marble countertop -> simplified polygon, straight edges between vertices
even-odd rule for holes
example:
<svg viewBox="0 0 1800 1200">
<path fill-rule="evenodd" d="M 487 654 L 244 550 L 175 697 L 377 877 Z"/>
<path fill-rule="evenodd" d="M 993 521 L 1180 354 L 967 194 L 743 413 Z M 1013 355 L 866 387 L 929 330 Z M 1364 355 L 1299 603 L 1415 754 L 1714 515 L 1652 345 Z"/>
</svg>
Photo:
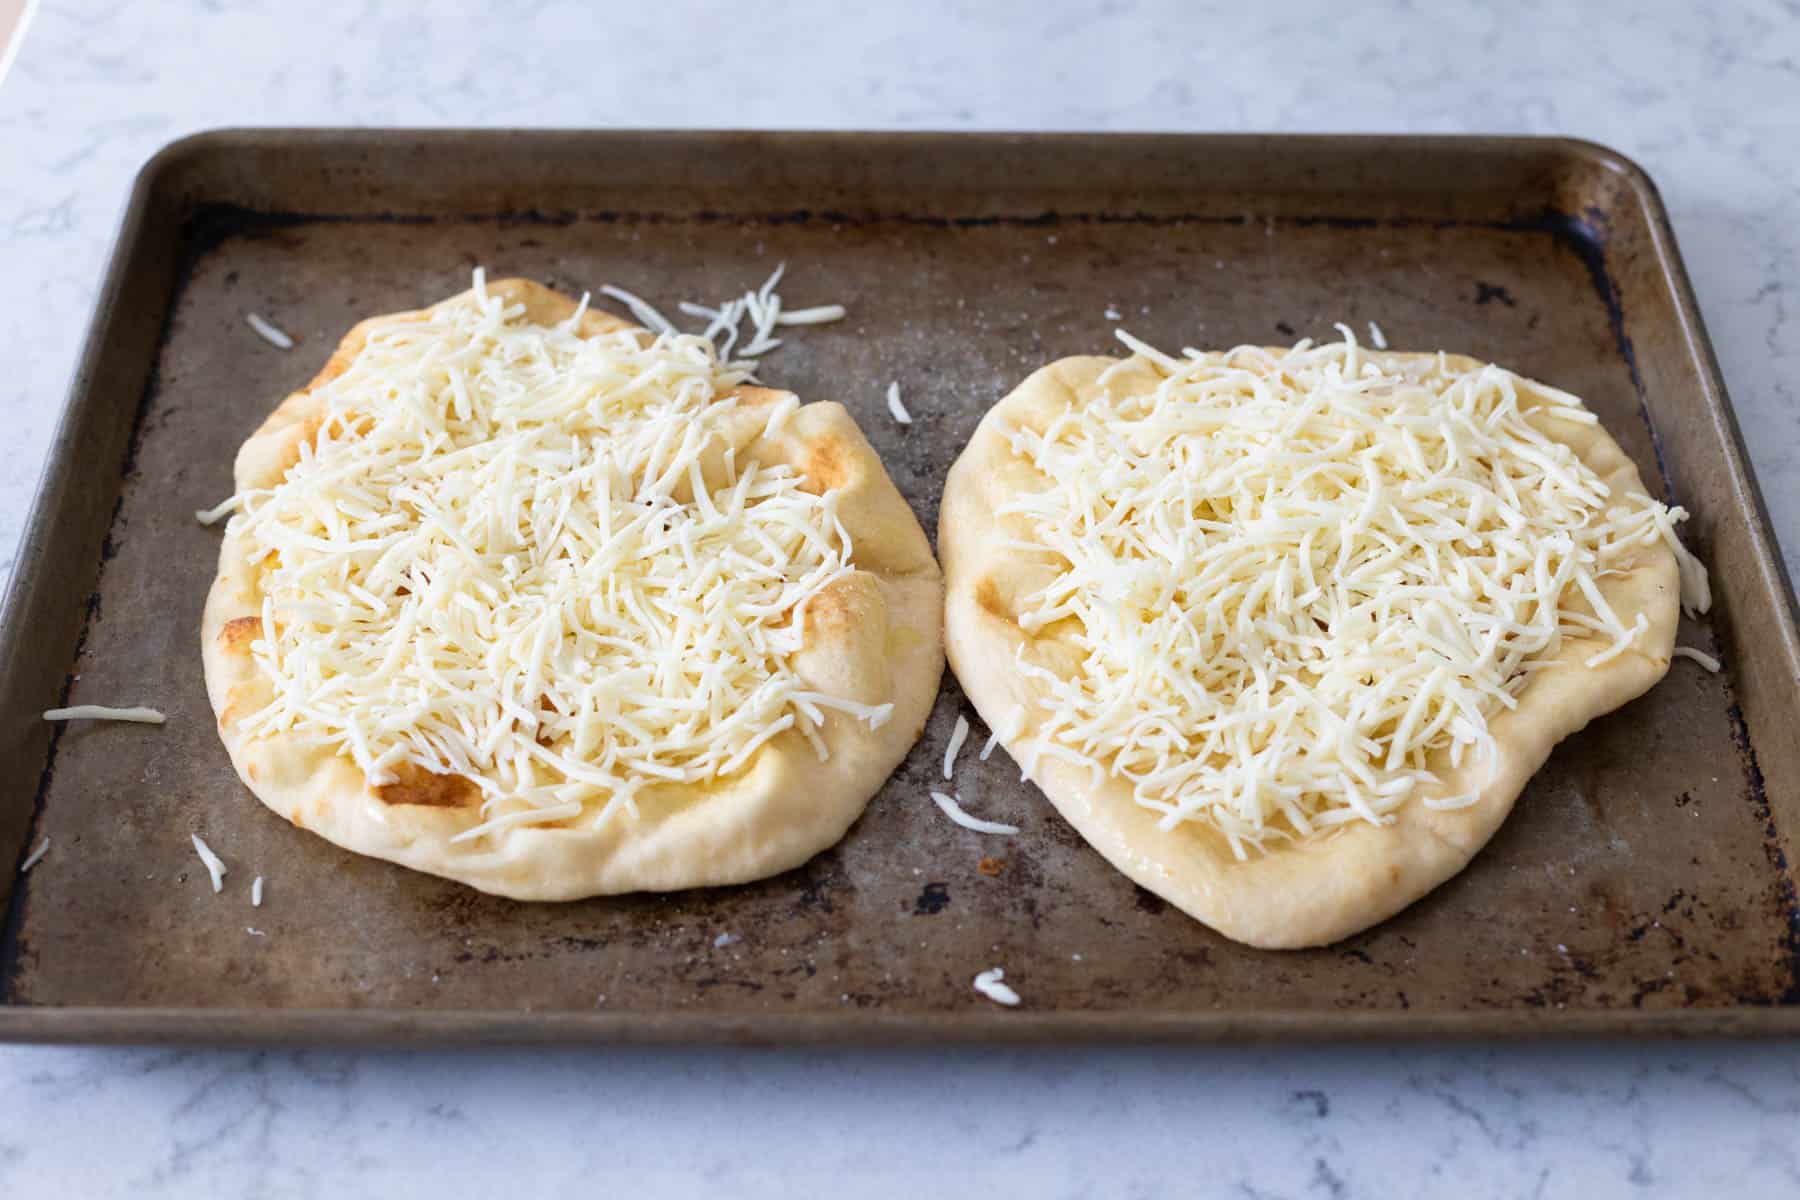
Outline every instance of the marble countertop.
<svg viewBox="0 0 1800 1200">
<path fill-rule="evenodd" d="M 1575 134 L 1608 143 L 1643 162 L 1663 188 L 1778 531 L 1800 522 L 1800 231 L 1800 9 L 1790 0 L 1734 5 L 1513 3 L 1235 5 L 1205 18 L 1181 0 L 974 3 L 916 0 L 846 20 L 831 0 L 730 9 L 682 0 L 617 6 L 436 4 L 426 14 L 370 3 L 46 2 L 0 94 L 0 341 L 9 358 L 0 386 L 0 575 L 9 565 L 132 174 L 160 144 L 207 126 L 329 124 L 1496 132 Z M 0 1047 L 0 1192 L 10 1195 L 428 1195 L 530 1179 L 534 1195 L 584 1194 L 626 1183 L 634 1196 L 964 1193 L 983 1187 L 1055 1197 L 1190 1194 L 1280 1197 L 1771 1195 L 1800 1191 L 1800 1045 L 1586 1043 L 1554 1046 L 528 1051 L 452 1054 Z M 1800 535 L 1790 535 L 1788 566 L 1800 568 Z"/>
</svg>

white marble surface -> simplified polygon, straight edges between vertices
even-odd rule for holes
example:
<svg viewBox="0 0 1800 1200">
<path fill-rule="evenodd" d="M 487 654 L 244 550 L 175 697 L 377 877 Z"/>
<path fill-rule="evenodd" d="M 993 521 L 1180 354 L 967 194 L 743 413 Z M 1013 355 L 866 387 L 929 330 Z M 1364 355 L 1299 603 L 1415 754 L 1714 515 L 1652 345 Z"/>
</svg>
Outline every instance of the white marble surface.
<svg viewBox="0 0 1800 1200">
<path fill-rule="evenodd" d="M 1176 0 L 868 5 L 528 4 L 503 21 L 486 4 L 394 4 L 48 1 L 0 93 L 0 342 L 9 366 L 0 380 L 0 569 L 9 562 L 132 172 L 162 142 L 207 126 L 260 124 L 579 125 L 1561 132 L 1609 142 L 1645 163 L 1664 189 L 1778 529 L 1800 520 L 1800 221 L 1800 7 L 1790 0 L 1751 4 L 1380 3 L 1234 4 L 1209 17 Z M 532 1179 L 532 1195 L 583 1195 L 617 1186 L 637 1196 L 964 1193 L 978 1184 L 1044 1196 L 1212 1194 L 1264 1197 L 1791 1195 L 1800 1189 L 1800 1046 L 1590 1044 L 1560 1047 L 525 1052 L 456 1055 L 0 1048 L 0 1194 L 438 1195 Z"/>
</svg>

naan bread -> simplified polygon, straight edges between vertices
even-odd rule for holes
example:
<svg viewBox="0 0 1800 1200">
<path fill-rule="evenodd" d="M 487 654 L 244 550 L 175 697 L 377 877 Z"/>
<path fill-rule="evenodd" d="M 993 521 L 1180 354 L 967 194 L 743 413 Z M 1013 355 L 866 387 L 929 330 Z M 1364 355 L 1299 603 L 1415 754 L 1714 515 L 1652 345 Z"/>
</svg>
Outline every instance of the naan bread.
<svg viewBox="0 0 1800 1200">
<path fill-rule="evenodd" d="M 727 472 L 786 465 L 802 475 L 798 491 L 832 497 L 853 566 L 810 597 L 789 667 L 815 693 L 855 706 L 893 706 L 879 724 L 834 706 L 816 710 L 816 746 L 790 726 L 761 743 L 739 768 L 700 782 L 647 781 L 632 803 L 600 819 L 601 797 L 588 797 L 577 814 L 452 840 L 488 820 L 525 809 L 516 798 L 484 794 L 477 780 L 400 760 L 375 781 L 342 749 L 288 732 L 258 734 L 256 718 L 276 693 L 254 647 L 264 644 L 264 566 L 239 514 L 227 529 L 201 629 L 205 674 L 222 739 L 244 784 L 273 811 L 345 848 L 522 900 L 563 900 L 593 895 L 738 883 L 786 871 L 839 840 L 921 733 L 941 677 L 941 576 L 924 533 L 855 423 L 836 402 L 793 406 L 787 394 L 740 384 L 720 399 L 736 403 L 711 424 L 716 436 L 701 464 L 708 487 L 723 487 Z M 353 328 L 313 382 L 283 402 L 241 449 L 234 469 L 239 498 L 280 485 L 327 422 L 329 385 L 353 366 L 373 331 L 425 321 L 450 306 L 475 303 L 469 292 L 426 310 L 374 318 Z M 487 285 L 487 293 L 524 308 L 523 321 L 547 327 L 573 318 L 576 302 L 529 281 L 511 280 Z M 588 309 L 573 328 L 585 340 L 634 328 Z M 676 497 L 692 506 L 691 487 Z"/>
<path fill-rule="evenodd" d="M 976 708 L 1018 761 L 1035 763 L 1032 776 L 1063 816 L 1122 873 L 1230 938 L 1265 948 L 1312 947 L 1345 938 L 1396 913 L 1462 869 L 1497 830 L 1525 785 L 1558 741 L 1644 692 L 1668 670 L 1678 616 L 1678 559 L 1661 541 L 1642 550 L 1624 573 L 1599 578 L 1601 592 L 1628 626 L 1642 613 L 1646 626 L 1631 648 L 1591 668 L 1585 662 L 1610 644 L 1605 635 L 1564 639 L 1559 654 L 1528 678 L 1515 707 L 1488 718 L 1498 761 L 1472 754 L 1458 767 L 1433 759 L 1440 783 L 1409 798 L 1384 824 L 1354 821 L 1295 840 L 1274 840 L 1240 860 L 1217 827 L 1191 820 L 1167 830 L 1118 775 L 1027 749 L 1044 721 L 1046 685 L 1020 668 L 1021 662 L 1068 678 L 1076 656 L 1055 624 L 1030 634 L 1018 622 L 1026 600 L 1060 570 L 1030 547 L 1032 525 L 1004 507 L 1049 482 L 1009 441 L 1009 429 L 1043 430 L 1060 415 L 1083 409 L 1108 386 L 1117 394 L 1149 394 L 1161 377 L 1147 361 L 1079 356 L 1041 368 L 987 414 L 946 480 L 938 542 L 947 582 L 946 639 L 950 664 Z M 1644 490 L 1635 466 L 1599 425 L 1528 416 L 1535 428 L 1570 447 L 1618 496 Z M 1364 354 L 1388 373 L 1435 363 L 1438 355 Z M 1479 793 L 1467 808 L 1434 811 L 1423 799 Z M 1446 355 L 1445 364 L 1456 372 L 1479 369 L 1475 360 Z M 1529 409 L 1539 386 L 1520 380 L 1520 408 Z"/>
</svg>

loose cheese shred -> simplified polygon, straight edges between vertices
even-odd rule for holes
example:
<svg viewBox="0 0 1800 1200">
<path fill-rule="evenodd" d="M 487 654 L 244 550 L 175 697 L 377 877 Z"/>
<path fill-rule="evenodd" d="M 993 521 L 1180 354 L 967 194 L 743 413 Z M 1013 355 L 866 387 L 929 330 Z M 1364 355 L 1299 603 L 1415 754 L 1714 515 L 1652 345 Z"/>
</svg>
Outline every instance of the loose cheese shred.
<svg viewBox="0 0 1800 1200">
<path fill-rule="evenodd" d="M 163 724 L 167 718 L 161 711 L 148 707 L 115 707 L 99 705 L 79 705 L 48 710 L 43 713 L 43 720 L 55 722 L 84 719 L 107 720 L 134 723 Z"/>
<path fill-rule="evenodd" d="M 782 263 L 760 287 L 713 307 L 682 300 L 677 306 L 682 313 L 708 322 L 700 336 L 714 344 L 719 360 L 748 365 L 781 345 L 782 340 L 773 336 L 777 327 L 817 325 L 841 320 L 848 314 L 843 305 L 832 304 L 784 312 L 781 298 L 775 289 L 785 270 Z M 747 317 L 751 324 L 750 336 L 740 349 L 741 325 Z"/>
<path fill-rule="evenodd" d="M 976 832 L 1003 835 L 1017 835 L 1021 828 L 1008 824 L 983 820 L 967 813 L 960 805 L 960 795 L 953 797 L 940 791 L 931 791 L 930 796 L 939 808 L 956 824 Z"/>
<path fill-rule="evenodd" d="M 245 321 L 252 330 L 269 343 L 282 350 L 290 350 L 294 348 L 295 342 L 291 336 L 256 313 L 245 313 Z"/>
<path fill-rule="evenodd" d="M 970 728 L 967 718 L 959 714 L 946 749 L 943 765 L 943 778 L 950 781 L 953 777 L 955 761 L 969 734 Z"/>
<path fill-rule="evenodd" d="M 1592 667 L 1641 649 L 1645 618 L 1622 619 L 1606 601 L 1600 582 L 1632 570 L 1648 546 L 1664 542 L 1681 563 L 1683 607 L 1703 612 L 1710 602 L 1705 573 L 1673 533 L 1686 514 L 1637 493 L 1616 493 L 1545 426 L 1592 418 L 1576 399 L 1491 366 L 1458 373 L 1440 358 L 1393 370 L 1367 358 L 1344 327 L 1342 344 L 1171 357 L 1119 331 L 1136 356 L 1108 371 L 1101 395 L 1040 427 L 1008 430 L 1012 450 L 1040 472 L 1045 487 L 1000 509 L 1029 528 L 1049 579 L 1021 605 L 1020 627 L 1060 646 L 1058 672 L 1021 650 L 1020 669 L 1040 687 L 1029 741 L 1005 737 L 1032 773 L 1049 756 L 1122 780 L 1167 830 L 1194 821 L 1218 830 L 1241 859 L 1272 841 L 1296 840 L 1351 822 L 1384 823 L 1413 796 L 1435 809 L 1464 806 L 1474 797 L 1441 795 L 1443 765 L 1495 759 L 1488 717 L 1516 705 L 1531 674 L 1575 639 Z M 1108 384 L 1122 371 L 1152 372 L 1155 386 L 1113 390 Z"/>
<path fill-rule="evenodd" d="M 224 863 L 198 834 L 192 834 L 191 838 L 193 846 L 203 863 L 210 877 L 212 891 L 216 894 L 222 890 L 223 877 L 228 873 Z"/>
<path fill-rule="evenodd" d="M 775 323 L 781 326 L 800 326 L 822 324 L 843 320 L 847 314 L 843 305 L 833 304 L 779 313 Z"/>
<path fill-rule="evenodd" d="M 250 648 L 272 697 L 241 723 L 244 737 L 286 736 L 346 754 L 376 786 L 408 767 L 472 778 L 483 792 L 482 820 L 455 840 L 553 821 L 603 822 L 635 811 L 638 792 L 660 786 L 698 787 L 741 772 L 771 739 L 794 735 L 824 758 L 826 722 L 840 718 L 880 727 L 893 706 L 861 704 L 809 689 L 793 667 L 809 602 L 855 570 L 835 491 L 817 494 L 794 468 L 719 449 L 748 365 L 724 360 L 707 337 L 668 332 L 650 342 L 631 332 L 581 339 L 571 325 L 533 326 L 478 279 L 474 294 L 422 321 L 378 324 L 349 368 L 321 389 L 322 426 L 277 485 L 240 494 L 231 529 L 261 572 L 261 632 Z M 777 274 L 743 301 L 767 324 L 778 313 Z"/>
<path fill-rule="evenodd" d="M 1672 656 L 1690 659 L 1698 664 L 1705 670 L 1711 673 L 1719 673 L 1722 664 L 1719 659 L 1696 648 L 1684 646 L 1675 646 L 1672 651 Z"/>
<path fill-rule="evenodd" d="M 1004 725 L 994 729 L 977 758 L 981 761 L 987 761 L 997 746 L 1004 741 L 1010 742 L 1018 737 L 1022 732 L 1027 718 L 1024 706 L 1015 706 L 1009 713 Z"/>
<path fill-rule="evenodd" d="M 264 879 L 259 875 L 254 878 L 251 890 L 251 902 L 253 907 L 261 907 L 263 898 Z"/>
<path fill-rule="evenodd" d="M 1014 989 L 1002 982 L 1005 974 L 1003 969 L 996 967 L 980 973 L 973 980 L 974 989 L 989 999 L 999 1004 L 1010 1007 L 1019 1005 L 1022 999 Z"/>
<path fill-rule="evenodd" d="M 902 402 L 899 384 L 895 382 L 890 382 L 886 394 L 886 398 L 888 409 L 895 420 L 902 425 L 909 425 L 913 423 L 912 417 Z"/>
<path fill-rule="evenodd" d="M 19 873 L 23 874 L 28 872 L 46 856 L 51 846 L 51 840 L 49 836 L 45 836 L 20 866 Z"/>
<path fill-rule="evenodd" d="M 1368 328 L 1371 344 L 1378 350 L 1385 350 L 1389 349 L 1389 344 L 1381 327 L 1375 321 L 1369 321 Z"/>
<path fill-rule="evenodd" d="M 196 520 L 204 526 L 212 526 L 228 518 L 238 508 L 239 498 L 233 495 L 211 509 L 199 510 L 195 512 Z"/>
<path fill-rule="evenodd" d="M 637 322 L 656 333 L 669 334 L 675 333 L 675 327 L 660 311 L 640 297 L 624 289 L 608 284 L 600 288 L 601 293 L 622 302 Z"/>
</svg>

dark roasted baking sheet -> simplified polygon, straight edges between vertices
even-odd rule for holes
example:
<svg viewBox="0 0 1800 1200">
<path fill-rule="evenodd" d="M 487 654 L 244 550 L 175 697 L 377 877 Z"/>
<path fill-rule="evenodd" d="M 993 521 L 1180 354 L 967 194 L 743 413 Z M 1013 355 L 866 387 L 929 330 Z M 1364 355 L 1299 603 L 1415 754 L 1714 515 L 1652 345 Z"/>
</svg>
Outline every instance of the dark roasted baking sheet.
<svg viewBox="0 0 1800 1200">
<path fill-rule="evenodd" d="M 414 1040 L 1089 1038 L 1800 1031 L 1792 835 L 1800 825 L 1795 608 L 1663 210 L 1646 176 L 1609 150 L 1568 140 L 549 132 L 259 131 L 209 134 L 170 146 L 140 176 L 0 625 L 0 862 L 16 863 L 47 834 L 53 849 L 28 875 L 4 871 L 0 1036 L 23 1039 Z M 1265 954 L 1228 943 L 1122 878 L 1076 837 L 1005 759 L 963 752 L 957 785 L 971 810 L 1024 827 L 1017 839 L 984 838 L 951 825 L 927 799 L 962 695 L 948 677 L 926 736 L 841 845 L 796 871 L 747 887 L 539 906 L 512 903 L 341 851 L 267 813 L 238 785 L 217 739 L 203 689 L 196 630 L 219 539 L 191 515 L 228 494 L 235 447 L 361 316 L 423 305 L 465 287 L 474 264 L 577 292 L 610 281 L 659 301 L 720 298 L 756 284 L 784 260 L 789 304 L 845 303 L 850 320 L 796 333 L 764 366 L 768 382 L 849 405 L 929 530 L 944 473 L 984 411 L 1034 367 L 1061 355 L 1110 351 L 1113 312 L 1137 335 L 1167 346 L 1278 342 L 1378 320 L 1395 349 L 1449 348 L 1498 361 L 1586 397 L 1656 489 L 1695 511 L 1686 537 L 1711 566 L 1719 604 L 1680 638 L 1726 660 L 1718 677 L 1681 661 L 1654 692 L 1564 743 L 1469 870 L 1394 920 L 1330 950 Z M 60 702 L 158 704 L 167 726 L 46 726 L 39 711 Z M 970 990 L 975 973 L 998 964 L 1026 1002 L 1006 1011 Z M 231 867 L 216 897 L 188 840 L 200 831 Z M 244 314 L 261 313 L 300 339 L 282 354 L 246 328 Z M 895 425 L 882 400 L 897 379 L 918 423 Z M 247 900 L 256 874 L 268 879 L 263 908 Z"/>
</svg>

